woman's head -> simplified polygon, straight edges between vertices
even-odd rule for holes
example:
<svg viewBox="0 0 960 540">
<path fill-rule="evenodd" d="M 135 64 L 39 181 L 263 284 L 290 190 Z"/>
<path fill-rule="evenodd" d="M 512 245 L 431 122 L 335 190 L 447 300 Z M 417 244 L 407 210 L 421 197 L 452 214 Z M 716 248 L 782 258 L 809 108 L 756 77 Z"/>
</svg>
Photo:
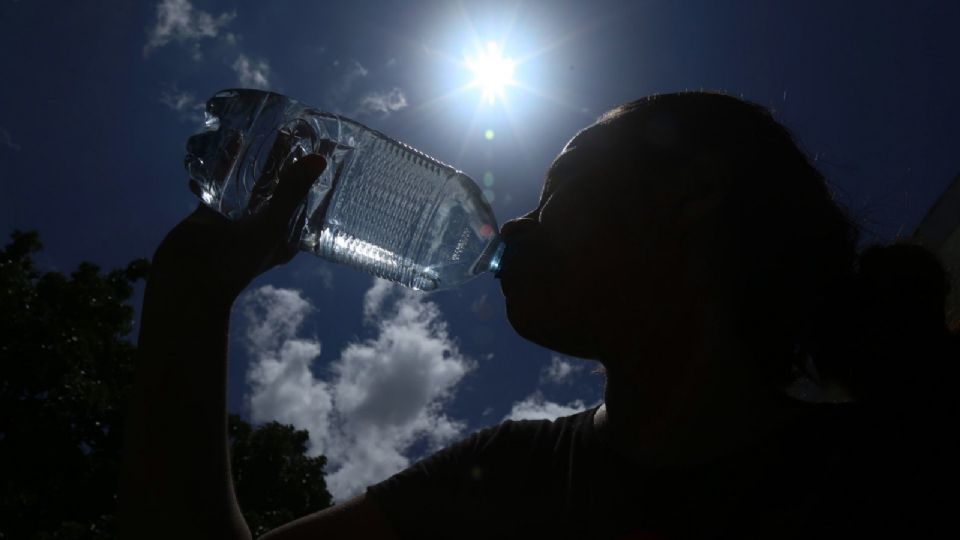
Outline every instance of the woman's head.
<svg viewBox="0 0 960 540">
<path fill-rule="evenodd" d="M 672 333 L 670 339 L 695 339 L 670 323 L 682 324 L 689 314 L 707 305 L 721 309 L 731 331 L 751 346 L 765 377 L 779 377 L 789 371 L 793 343 L 802 339 L 807 320 L 826 284 L 853 270 L 857 232 L 832 199 L 823 179 L 780 124 L 763 107 L 715 93 L 694 92 L 655 96 L 631 102 L 611 110 L 569 142 L 548 172 L 539 206 L 532 213 L 504 225 L 508 251 L 501 278 L 511 322 L 522 336 L 560 352 L 605 360 L 631 341 Z"/>
</svg>

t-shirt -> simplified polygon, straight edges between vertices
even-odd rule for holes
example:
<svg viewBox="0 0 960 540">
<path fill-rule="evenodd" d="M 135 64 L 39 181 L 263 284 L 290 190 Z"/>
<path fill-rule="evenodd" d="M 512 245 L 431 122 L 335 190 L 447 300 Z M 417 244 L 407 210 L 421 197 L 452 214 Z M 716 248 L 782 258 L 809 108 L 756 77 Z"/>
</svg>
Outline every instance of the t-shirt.
<svg viewBox="0 0 960 540">
<path fill-rule="evenodd" d="M 831 483 L 837 477 L 839 437 L 844 431 L 837 406 L 822 406 L 759 443 L 705 465 L 654 469 L 640 467 L 613 450 L 593 427 L 595 408 L 554 420 L 507 421 L 479 432 L 434 454 L 367 490 L 368 496 L 376 501 L 401 538 L 596 538 L 635 539 L 714 538 L 828 538 L 852 527 L 831 498 Z"/>
</svg>

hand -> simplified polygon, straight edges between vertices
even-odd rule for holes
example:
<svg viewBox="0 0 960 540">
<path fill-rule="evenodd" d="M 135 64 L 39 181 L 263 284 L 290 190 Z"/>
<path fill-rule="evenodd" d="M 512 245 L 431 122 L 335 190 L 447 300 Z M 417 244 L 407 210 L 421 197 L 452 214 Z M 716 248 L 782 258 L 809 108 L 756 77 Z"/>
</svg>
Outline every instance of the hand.
<svg viewBox="0 0 960 540">
<path fill-rule="evenodd" d="M 323 156 L 312 154 L 304 157 L 294 164 L 281 175 L 275 191 L 266 208 L 262 212 L 232 221 L 201 203 L 196 210 L 170 231 L 157 249 L 151 270 L 150 281 L 159 281 L 178 290 L 197 294 L 208 300 L 224 303 L 229 306 L 254 278 L 273 267 L 289 262 L 298 252 L 297 247 L 288 245 L 289 224 L 297 208 L 304 199 L 314 181 L 327 166 Z"/>
</svg>

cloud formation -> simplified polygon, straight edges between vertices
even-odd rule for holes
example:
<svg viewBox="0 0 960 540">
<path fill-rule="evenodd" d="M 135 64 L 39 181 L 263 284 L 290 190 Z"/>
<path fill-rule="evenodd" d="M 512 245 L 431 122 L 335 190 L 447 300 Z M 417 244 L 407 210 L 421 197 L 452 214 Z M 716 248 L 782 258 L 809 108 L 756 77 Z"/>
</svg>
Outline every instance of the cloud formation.
<svg viewBox="0 0 960 540">
<path fill-rule="evenodd" d="M 213 38 L 236 17 L 236 13 L 223 13 L 215 17 L 209 13 L 195 9 L 189 0 L 161 0 L 158 4 L 156 9 L 157 17 L 156 23 L 148 34 L 148 40 L 143 49 L 144 56 L 148 56 L 151 52 L 173 41 L 182 43 L 195 42 L 205 38 Z"/>
<path fill-rule="evenodd" d="M 361 111 L 367 113 L 378 113 L 384 116 L 388 115 L 393 112 L 403 109 L 407 106 L 407 101 L 405 96 L 400 88 L 395 87 L 388 91 L 378 92 L 370 92 L 363 97 L 360 104 Z"/>
<path fill-rule="evenodd" d="M 243 87 L 250 88 L 267 89 L 269 85 L 270 66 L 265 60 L 251 61 L 245 54 L 240 54 L 232 67 L 237 76 L 238 84 Z"/>
<path fill-rule="evenodd" d="M 318 340 L 297 336 L 312 307 L 297 291 L 264 286 L 246 295 L 241 303 L 247 324 L 246 338 L 251 361 L 247 376 L 250 387 L 249 402 L 253 422 L 276 420 L 310 431 L 310 454 L 325 454 L 330 462 L 327 481 L 330 492 L 339 502 L 407 467 L 411 459 L 405 454 L 415 442 L 425 442 L 430 449 L 437 449 L 463 435 L 464 423 L 448 417 L 442 407 L 453 396 L 456 386 L 476 364 L 460 353 L 437 306 L 422 295 L 377 279 L 364 297 L 364 318 L 376 331 L 376 337 L 349 343 L 319 378 L 311 367 L 322 351 Z"/>
<path fill-rule="evenodd" d="M 541 380 L 557 384 L 565 383 L 569 384 L 573 382 L 573 376 L 583 370 L 585 367 L 582 360 L 579 361 L 567 359 L 559 355 L 555 354 L 551 356 L 551 363 L 542 370 L 541 376 Z"/>
<path fill-rule="evenodd" d="M 536 391 L 525 399 L 514 403 L 509 414 L 504 417 L 504 420 L 534 420 L 547 419 L 552 420 L 564 416 L 568 416 L 582 411 L 588 408 L 585 404 L 583 400 L 576 400 L 565 405 L 558 403 L 546 400 L 540 391 Z"/>
<path fill-rule="evenodd" d="M 401 88 L 393 86 L 383 90 L 376 89 L 377 84 L 371 85 L 370 80 L 376 81 L 377 75 L 358 61 L 352 60 L 345 62 L 334 60 L 332 64 L 335 73 L 331 76 L 325 100 L 330 106 L 332 112 L 337 112 L 352 117 L 360 117 L 366 115 L 375 115 L 385 117 L 408 106 L 407 97 Z M 377 71 L 384 71 L 397 63 L 392 58 Z M 372 85 L 375 89 L 371 90 Z"/>
<path fill-rule="evenodd" d="M 364 296 L 363 307 L 364 318 L 366 322 L 374 322 L 377 317 L 382 315 L 381 312 L 385 301 L 391 293 L 395 292 L 393 285 L 388 280 L 379 279 L 375 279 L 373 285 L 367 291 Z"/>
<path fill-rule="evenodd" d="M 331 86 L 333 94 L 341 98 L 349 95 L 354 86 L 358 81 L 367 77 L 370 71 L 357 61 L 354 60 L 349 62 L 347 66 Z M 341 65 L 338 59 L 333 62 L 333 67 L 339 70 Z"/>
<path fill-rule="evenodd" d="M 166 91 L 161 94 L 160 102 L 171 110 L 179 113 L 180 119 L 198 123 L 202 120 L 205 107 L 205 103 L 197 99 L 192 93 L 175 89 Z"/>
</svg>

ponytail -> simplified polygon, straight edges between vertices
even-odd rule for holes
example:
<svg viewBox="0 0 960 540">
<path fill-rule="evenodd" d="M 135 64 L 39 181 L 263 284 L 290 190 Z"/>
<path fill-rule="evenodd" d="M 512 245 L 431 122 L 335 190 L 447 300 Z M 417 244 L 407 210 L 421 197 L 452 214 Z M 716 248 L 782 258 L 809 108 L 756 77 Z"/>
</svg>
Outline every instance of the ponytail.
<svg viewBox="0 0 960 540">
<path fill-rule="evenodd" d="M 861 252 L 853 273 L 837 281 L 826 294 L 812 325 L 812 341 L 809 352 L 821 380 L 839 384 L 855 398 L 874 402 L 903 398 L 912 400 L 934 398 L 943 393 L 939 388 L 951 378 L 950 374 L 960 357 L 956 356 L 956 336 L 950 335 L 945 322 L 945 301 L 950 288 L 948 276 L 936 255 L 920 245 L 900 242 L 889 245 L 874 245 Z"/>
</svg>

